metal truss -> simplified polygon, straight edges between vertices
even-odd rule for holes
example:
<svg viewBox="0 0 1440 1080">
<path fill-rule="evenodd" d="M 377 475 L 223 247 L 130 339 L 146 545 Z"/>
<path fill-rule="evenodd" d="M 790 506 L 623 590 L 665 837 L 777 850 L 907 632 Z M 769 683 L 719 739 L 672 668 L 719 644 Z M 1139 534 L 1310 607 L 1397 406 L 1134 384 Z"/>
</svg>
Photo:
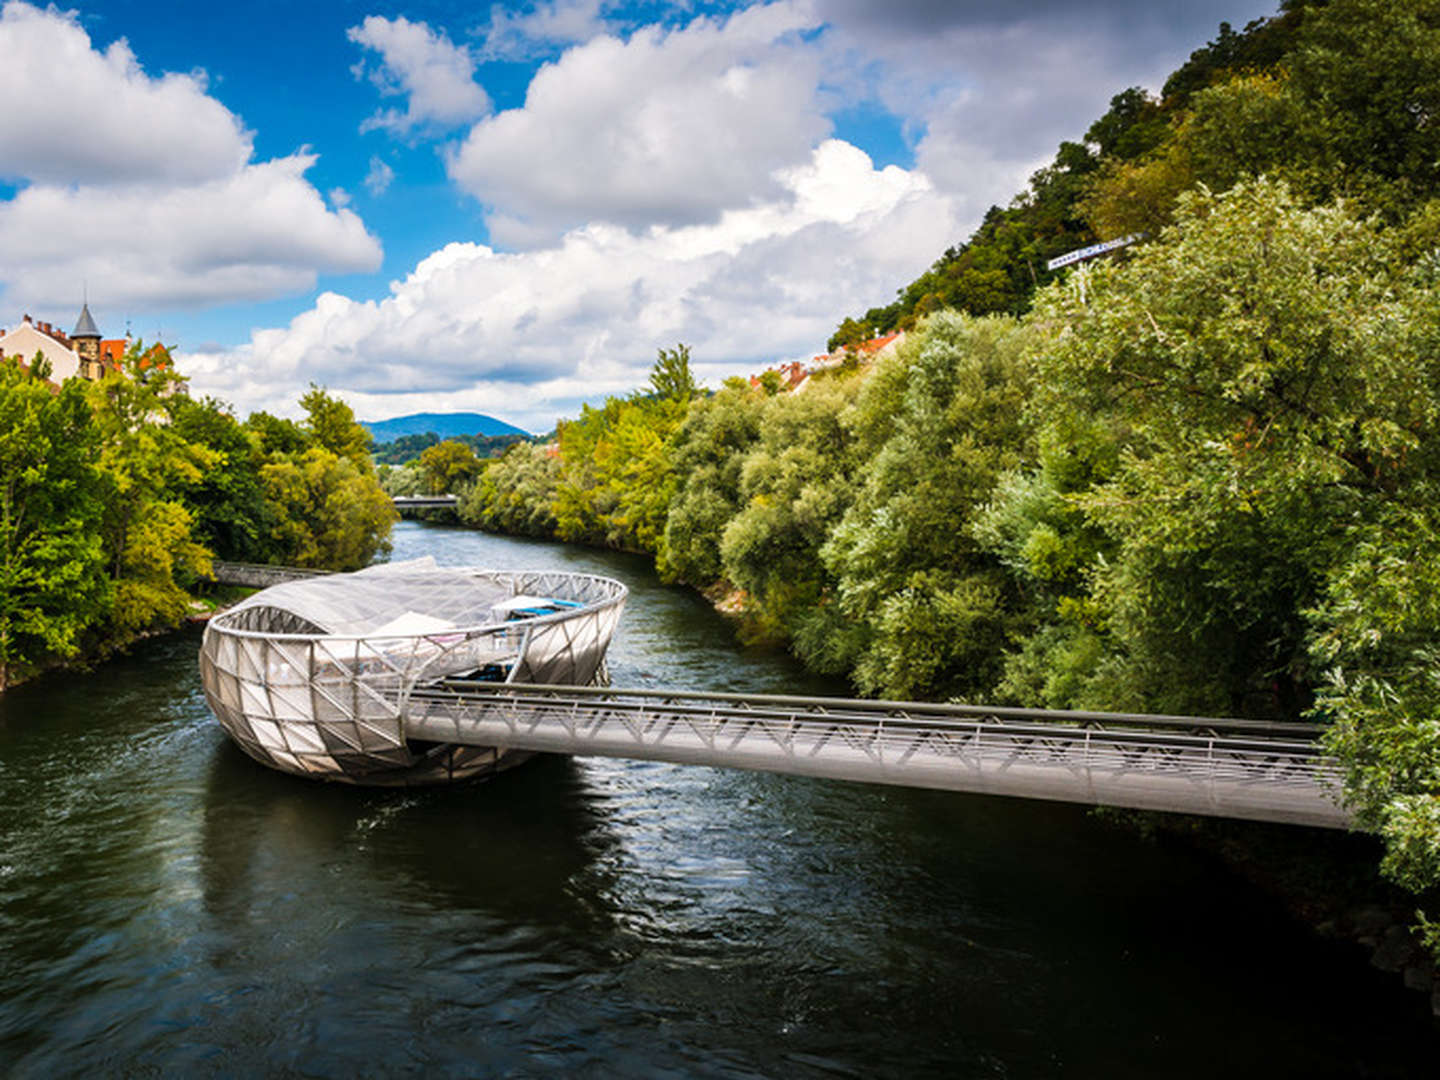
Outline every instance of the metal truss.
<svg viewBox="0 0 1440 1080">
<path fill-rule="evenodd" d="M 407 738 L 445 743 L 722 766 L 860 781 L 1339 828 L 1350 825 L 1349 814 L 1338 804 L 1339 768 L 1315 743 L 1315 728 L 1307 725 L 1202 718 L 1071 712 L 847 699 L 591 688 L 563 685 L 486 684 L 444 679 L 412 689 L 402 719 Z"/>
</svg>

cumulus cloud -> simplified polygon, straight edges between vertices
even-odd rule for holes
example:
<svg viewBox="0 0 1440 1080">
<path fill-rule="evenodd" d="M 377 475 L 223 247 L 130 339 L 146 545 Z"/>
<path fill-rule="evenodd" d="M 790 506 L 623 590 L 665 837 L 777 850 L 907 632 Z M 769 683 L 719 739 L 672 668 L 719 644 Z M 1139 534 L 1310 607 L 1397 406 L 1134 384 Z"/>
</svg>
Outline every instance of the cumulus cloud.
<svg viewBox="0 0 1440 1080">
<path fill-rule="evenodd" d="M 207 96 L 203 75 L 172 74 L 147 78 L 123 38 L 102 52 L 94 50 L 85 31 L 70 17 L 19 2 L 9 2 L 0 13 L 0 176 L 45 183 L 121 182 L 131 180 L 197 181 L 229 176 L 250 158 L 252 142 L 240 123 L 221 103 Z"/>
<path fill-rule="evenodd" d="M 515 16 L 494 11 L 481 55 L 507 55 L 574 42 L 534 75 L 523 106 L 484 117 L 446 157 L 451 180 L 483 204 L 493 241 L 512 248 L 542 246 L 585 222 L 606 221 L 634 228 L 713 221 L 722 210 L 775 196 L 774 171 L 799 161 L 832 130 L 830 116 L 848 104 L 878 104 L 893 114 L 911 142 L 918 167 L 958 200 L 968 232 L 992 202 L 1006 203 L 1064 139 L 1079 138 L 1117 91 L 1136 84 L 1154 87 L 1224 19 L 1240 24 L 1269 11 L 1267 0 L 1195 0 L 1178 8 L 1134 0 L 1020 0 L 1004 6 L 979 0 L 779 0 L 671 29 L 655 24 L 617 35 L 602 0 L 553 0 Z"/>
<path fill-rule="evenodd" d="M 447 158 L 451 180 L 486 205 L 493 240 L 520 248 L 551 239 L 584 222 L 603 221 L 633 227 L 683 225 L 715 220 L 723 210 L 776 196 L 775 170 L 802 162 L 830 131 L 821 90 L 821 54 L 804 40 L 816 24 L 806 4 L 783 2 L 750 8 L 724 19 L 700 18 L 677 30 L 645 26 L 624 40 L 606 34 L 574 47 L 536 72 L 523 105 L 480 120 Z"/>
<path fill-rule="evenodd" d="M 493 4 L 488 23 L 478 30 L 484 40 L 480 52 L 482 60 L 524 60 L 559 45 L 567 45 L 586 41 L 605 32 L 606 26 L 603 13 L 609 5 L 602 0 L 543 0 L 524 11 L 516 12 Z"/>
<path fill-rule="evenodd" d="M 6 297 L 31 306 L 70 305 L 81 280 L 108 304 L 150 308 L 202 306 L 240 300 L 259 300 L 313 288 L 317 265 L 372 270 L 380 258 L 377 245 L 352 210 L 328 210 L 319 192 L 303 178 L 314 156 L 298 155 L 243 167 L 229 177 L 176 188 L 144 183 L 109 187 L 32 185 L 0 205 L 0 250 L 6 253 L 5 265 L 18 270 Z"/>
<path fill-rule="evenodd" d="M 658 347 L 688 342 L 712 386 L 725 374 L 760 369 L 780 358 L 810 354 L 821 348 L 841 311 L 867 306 L 922 269 L 934 256 L 935 237 L 949 235 L 956 225 L 951 201 L 936 192 L 923 176 L 894 167 L 876 169 L 863 151 L 831 139 L 815 149 L 804 163 L 777 171 L 775 199 L 725 212 L 712 224 L 652 228 L 639 233 L 611 224 L 586 225 L 546 249 L 510 254 L 472 243 L 452 243 L 419 263 L 383 300 L 363 302 L 330 293 L 283 328 L 260 331 L 239 351 L 187 355 L 182 363 L 197 390 L 233 401 L 242 409 L 292 410 L 295 396 L 312 379 L 341 392 L 363 416 L 376 417 L 435 407 L 486 410 L 538 431 L 585 400 L 641 385 Z"/>
<path fill-rule="evenodd" d="M 20 181 L 15 196 L 0 200 L 0 295 L 6 305 L 42 308 L 71 305 L 85 280 L 93 295 L 140 310 L 264 299 L 311 289 L 320 270 L 368 271 L 379 265 L 381 247 L 339 197 L 329 206 L 304 175 L 316 159 L 306 151 L 264 162 L 252 161 L 252 144 L 238 118 L 206 93 L 201 75 L 146 75 L 123 40 L 99 52 L 71 14 L 11 0 L 0 15 L 0 173 Z"/>
<path fill-rule="evenodd" d="M 990 203 L 1004 204 L 1023 186 L 1032 170 L 1050 161 L 1060 140 L 1079 140 L 1117 92 L 1137 84 L 1158 91 L 1168 73 L 1215 33 L 1221 20 L 1240 25 L 1275 11 L 1273 0 L 1195 0 L 1179 5 L 1156 4 L 1149 0 L 1020 0 L 1002 5 L 980 0 L 815 0 L 817 15 L 825 21 L 831 72 L 850 72 L 850 93 L 877 99 L 917 133 L 916 164 L 942 188 L 962 199 L 962 216 L 974 223 Z"/>
<path fill-rule="evenodd" d="M 346 32 L 351 41 L 380 54 L 380 65 L 372 69 L 359 62 L 354 70 L 357 77 L 369 77 L 383 95 L 408 96 L 406 111 L 382 110 L 363 122 L 361 131 L 382 129 L 401 136 L 420 128 L 442 129 L 473 121 L 491 110 L 488 95 L 474 79 L 475 59 L 466 47 L 454 45 L 443 31 L 434 31 L 424 22 L 412 22 L 400 15 L 393 20 L 371 15 Z"/>
</svg>

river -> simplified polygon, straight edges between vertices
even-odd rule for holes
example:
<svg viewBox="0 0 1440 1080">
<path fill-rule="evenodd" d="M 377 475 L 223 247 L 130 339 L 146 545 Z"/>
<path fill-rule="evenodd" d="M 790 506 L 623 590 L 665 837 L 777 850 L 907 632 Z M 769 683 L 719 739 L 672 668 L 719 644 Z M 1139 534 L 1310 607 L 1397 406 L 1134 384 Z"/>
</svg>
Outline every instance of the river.
<svg viewBox="0 0 1440 1080">
<path fill-rule="evenodd" d="M 230 747 L 202 701 L 193 631 L 152 640 L 87 674 L 52 674 L 0 697 L 0 1075 L 579 1076 L 710 1077 L 1329 1077 L 1434 1075 L 1440 1040 L 1425 998 L 1368 966 L 1360 950 L 1320 940 L 1203 853 L 1106 824 L 1078 807 L 638 762 L 544 758 L 486 784 L 399 793 L 321 785 L 269 772 Z M 395 559 L 430 553 L 443 563 L 587 570 L 625 579 L 633 593 L 610 656 L 615 684 L 834 693 L 782 656 L 737 647 L 723 621 L 693 592 L 661 586 L 643 560 L 406 521 L 396 528 Z"/>
</svg>

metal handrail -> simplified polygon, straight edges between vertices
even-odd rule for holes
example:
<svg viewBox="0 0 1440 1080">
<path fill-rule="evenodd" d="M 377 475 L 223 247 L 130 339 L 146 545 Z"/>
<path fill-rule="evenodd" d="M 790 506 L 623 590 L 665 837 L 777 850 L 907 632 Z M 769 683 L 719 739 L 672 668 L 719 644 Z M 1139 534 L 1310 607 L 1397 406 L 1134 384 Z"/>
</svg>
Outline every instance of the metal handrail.
<svg viewBox="0 0 1440 1080">
<path fill-rule="evenodd" d="M 654 688 L 583 687 L 545 684 L 490 684 L 456 680 L 441 680 L 431 686 L 416 688 L 421 692 L 432 689 L 534 702 L 550 699 L 603 701 L 615 708 L 625 708 L 628 699 L 665 701 L 672 711 L 711 709 L 715 703 L 728 703 L 753 713 L 788 715 L 822 709 L 816 716 L 861 719 L 873 716 L 898 724 L 921 717 L 926 724 L 948 718 L 992 720 L 1013 728 L 1027 722 L 1047 727 L 1068 726 L 1104 731 L 1106 726 L 1154 731 L 1164 730 L 1199 731 L 1253 736 L 1267 743 L 1282 735 L 1303 743 L 1317 741 L 1324 729 L 1320 725 L 1279 721 L 1260 721 L 1231 718 L 1048 709 L 812 696 L 691 691 Z"/>
</svg>

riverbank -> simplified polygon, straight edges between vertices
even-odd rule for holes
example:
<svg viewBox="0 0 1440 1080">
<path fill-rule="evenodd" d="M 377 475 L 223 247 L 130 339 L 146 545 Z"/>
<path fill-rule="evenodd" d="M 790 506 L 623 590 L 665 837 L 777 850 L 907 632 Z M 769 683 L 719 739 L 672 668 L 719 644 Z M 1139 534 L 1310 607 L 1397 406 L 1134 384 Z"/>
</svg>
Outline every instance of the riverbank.
<svg viewBox="0 0 1440 1080">
<path fill-rule="evenodd" d="M 1440 1021 L 1440 966 L 1416 930 L 1416 909 L 1440 906 L 1440 896 L 1414 896 L 1385 880 L 1377 870 L 1382 851 L 1379 838 L 1359 833 L 1313 833 L 1301 851 L 1288 827 L 1200 818 L 1177 818 L 1172 815 L 1136 815 L 1135 825 L 1143 831 L 1154 830 L 1167 833 L 1205 853 L 1280 905 L 1297 924 L 1305 926 L 1319 939 L 1342 944 L 1380 972 L 1397 977 L 1406 990 L 1427 998 L 1432 1015 Z"/>
<path fill-rule="evenodd" d="M 97 665 L 124 655 L 140 643 L 181 630 L 188 626 L 203 625 L 209 618 L 256 591 L 255 589 L 211 584 L 190 597 L 185 614 L 172 624 L 153 626 L 120 639 L 111 639 L 90 644 L 74 657 L 50 657 L 40 665 L 26 667 L 17 678 L 10 678 L 0 689 L 0 694 L 28 684 L 47 674 L 69 671 L 89 672 Z"/>
</svg>

